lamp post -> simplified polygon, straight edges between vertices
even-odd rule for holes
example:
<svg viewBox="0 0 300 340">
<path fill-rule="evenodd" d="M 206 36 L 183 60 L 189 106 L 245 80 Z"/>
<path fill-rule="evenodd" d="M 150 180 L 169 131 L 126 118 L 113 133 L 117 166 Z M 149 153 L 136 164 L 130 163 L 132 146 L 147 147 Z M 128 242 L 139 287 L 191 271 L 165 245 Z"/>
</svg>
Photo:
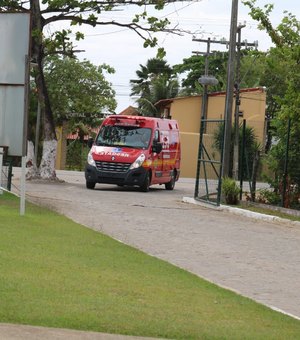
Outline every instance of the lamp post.
<svg viewBox="0 0 300 340">
<path fill-rule="evenodd" d="M 201 118 L 200 131 L 199 144 L 198 150 L 197 169 L 195 189 L 194 197 L 198 197 L 199 189 L 200 164 L 202 155 L 202 149 L 203 135 L 205 127 L 205 123 L 204 122 L 207 117 L 208 97 L 208 86 L 214 85 L 218 85 L 218 80 L 213 76 L 209 76 L 208 73 L 208 56 L 207 54 L 206 59 L 205 72 L 206 74 L 198 79 L 199 83 L 203 86 L 203 94 L 202 99 Z"/>
</svg>

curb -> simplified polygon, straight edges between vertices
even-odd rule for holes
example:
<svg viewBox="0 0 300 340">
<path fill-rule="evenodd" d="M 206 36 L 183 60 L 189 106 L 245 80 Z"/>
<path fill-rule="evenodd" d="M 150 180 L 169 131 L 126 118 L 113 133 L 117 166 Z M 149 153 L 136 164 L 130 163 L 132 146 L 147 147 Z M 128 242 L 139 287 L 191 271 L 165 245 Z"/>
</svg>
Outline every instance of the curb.
<svg viewBox="0 0 300 340">
<path fill-rule="evenodd" d="M 295 226 L 300 227 L 300 222 L 298 221 L 292 221 L 288 219 L 282 218 L 276 216 L 259 213 L 239 208 L 225 205 L 216 206 L 203 202 L 193 199 L 195 198 L 187 197 L 183 197 L 183 202 L 198 205 L 215 210 L 222 211 L 227 211 L 234 214 L 246 217 L 269 222 L 276 222 L 289 225 L 291 226 Z"/>
</svg>

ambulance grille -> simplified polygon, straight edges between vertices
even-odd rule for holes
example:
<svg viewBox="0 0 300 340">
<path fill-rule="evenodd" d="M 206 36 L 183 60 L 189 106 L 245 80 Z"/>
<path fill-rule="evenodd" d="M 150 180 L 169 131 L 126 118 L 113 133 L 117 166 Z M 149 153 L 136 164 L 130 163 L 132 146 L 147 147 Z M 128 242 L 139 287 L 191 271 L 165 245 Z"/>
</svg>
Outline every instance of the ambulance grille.
<svg viewBox="0 0 300 340">
<path fill-rule="evenodd" d="M 110 172 L 124 173 L 127 172 L 131 164 L 132 163 L 128 163 L 110 162 L 106 162 L 96 161 L 96 166 L 99 171 Z"/>
</svg>

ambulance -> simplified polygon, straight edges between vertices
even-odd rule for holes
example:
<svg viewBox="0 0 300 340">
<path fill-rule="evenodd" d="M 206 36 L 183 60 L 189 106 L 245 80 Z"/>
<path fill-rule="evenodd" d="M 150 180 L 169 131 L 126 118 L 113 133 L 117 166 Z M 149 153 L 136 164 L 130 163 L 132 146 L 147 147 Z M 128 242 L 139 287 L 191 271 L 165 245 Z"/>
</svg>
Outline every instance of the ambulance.
<svg viewBox="0 0 300 340">
<path fill-rule="evenodd" d="M 179 179 L 180 171 L 181 149 L 180 144 L 178 123 L 174 120 L 150 117 L 117 115 L 108 116 L 103 122 L 95 140 L 89 139 L 88 144 L 90 148 L 85 169 L 86 188 L 90 189 L 94 189 L 97 183 L 115 184 L 119 186 L 137 186 L 141 191 L 145 192 L 149 191 L 149 187 L 156 184 L 164 185 L 167 190 L 174 190 L 175 182 Z"/>
</svg>

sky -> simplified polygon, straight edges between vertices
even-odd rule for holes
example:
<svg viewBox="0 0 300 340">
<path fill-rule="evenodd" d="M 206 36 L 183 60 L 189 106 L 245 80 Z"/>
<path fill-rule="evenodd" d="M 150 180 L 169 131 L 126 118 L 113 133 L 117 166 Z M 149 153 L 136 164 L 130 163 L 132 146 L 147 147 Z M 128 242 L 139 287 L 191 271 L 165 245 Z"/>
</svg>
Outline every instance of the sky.
<svg viewBox="0 0 300 340">
<path fill-rule="evenodd" d="M 74 43 L 77 49 L 84 50 L 78 56 L 81 60 L 86 59 L 97 65 L 105 63 L 115 68 L 115 74 L 106 76 L 116 93 L 117 107 L 115 113 L 119 113 L 130 105 L 135 106 L 135 102 L 130 96 L 131 89 L 130 84 L 130 79 L 136 79 L 136 71 L 140 69 L 140 65 L 145 65 L 147 60 L 156 56 L 156 48 L 143 48 L 143 40 L 134 33 L 116 26 L 100 26 L 93 28 L 80 26 L 80 30 L 86 35 L 84 41 Z M 167 33 L 158 34 L 159 47 L 164 47 L 167 53 L 165 59 L 170 66 L 181 63 L 183 59 L 192 56 L 195 51 L 206 52 L 206 44 L 194 41 L 193 38 L 200 39 L 205 39 L 209 38 L 219 40 L 223 38 L 229 41 L 232 4 L 232 0 L 200 0 L 196 1 L 178 1 L 168 5 L 163 11 L 152 11 L 153 15 L 160 18 L 167 17 L 174 26 L 193 33 L 180 36 Z M 241 31 L 241 41 L 246 40 L 251 43 L 258 41 L 258 50 L 267 51 L 271 46 L 271 42 L 266 33 L 257 29 L 257 23 L 248 14 L 250 10 L 239 2 L 238 7 L 238 23 L 247 25 Z M 294 0 L 257 0 L 257 4 L 261 9 L 266 4 L 270 3 L 274 4 L 274 9 L 270 17 L 272 23 L 275 27 L 281 22 L 285 9 L 300 18 L 300 1 Z M 104 18 L 108 20 L 123 21 L 130 21 L 134 14 L 139 13 L 142 9 L 129 5 L 125 10 L 104 13 Z M 226 46 L 218 44 L 212 44 L 212 50 L 225 50 Z"/>
</svg>

